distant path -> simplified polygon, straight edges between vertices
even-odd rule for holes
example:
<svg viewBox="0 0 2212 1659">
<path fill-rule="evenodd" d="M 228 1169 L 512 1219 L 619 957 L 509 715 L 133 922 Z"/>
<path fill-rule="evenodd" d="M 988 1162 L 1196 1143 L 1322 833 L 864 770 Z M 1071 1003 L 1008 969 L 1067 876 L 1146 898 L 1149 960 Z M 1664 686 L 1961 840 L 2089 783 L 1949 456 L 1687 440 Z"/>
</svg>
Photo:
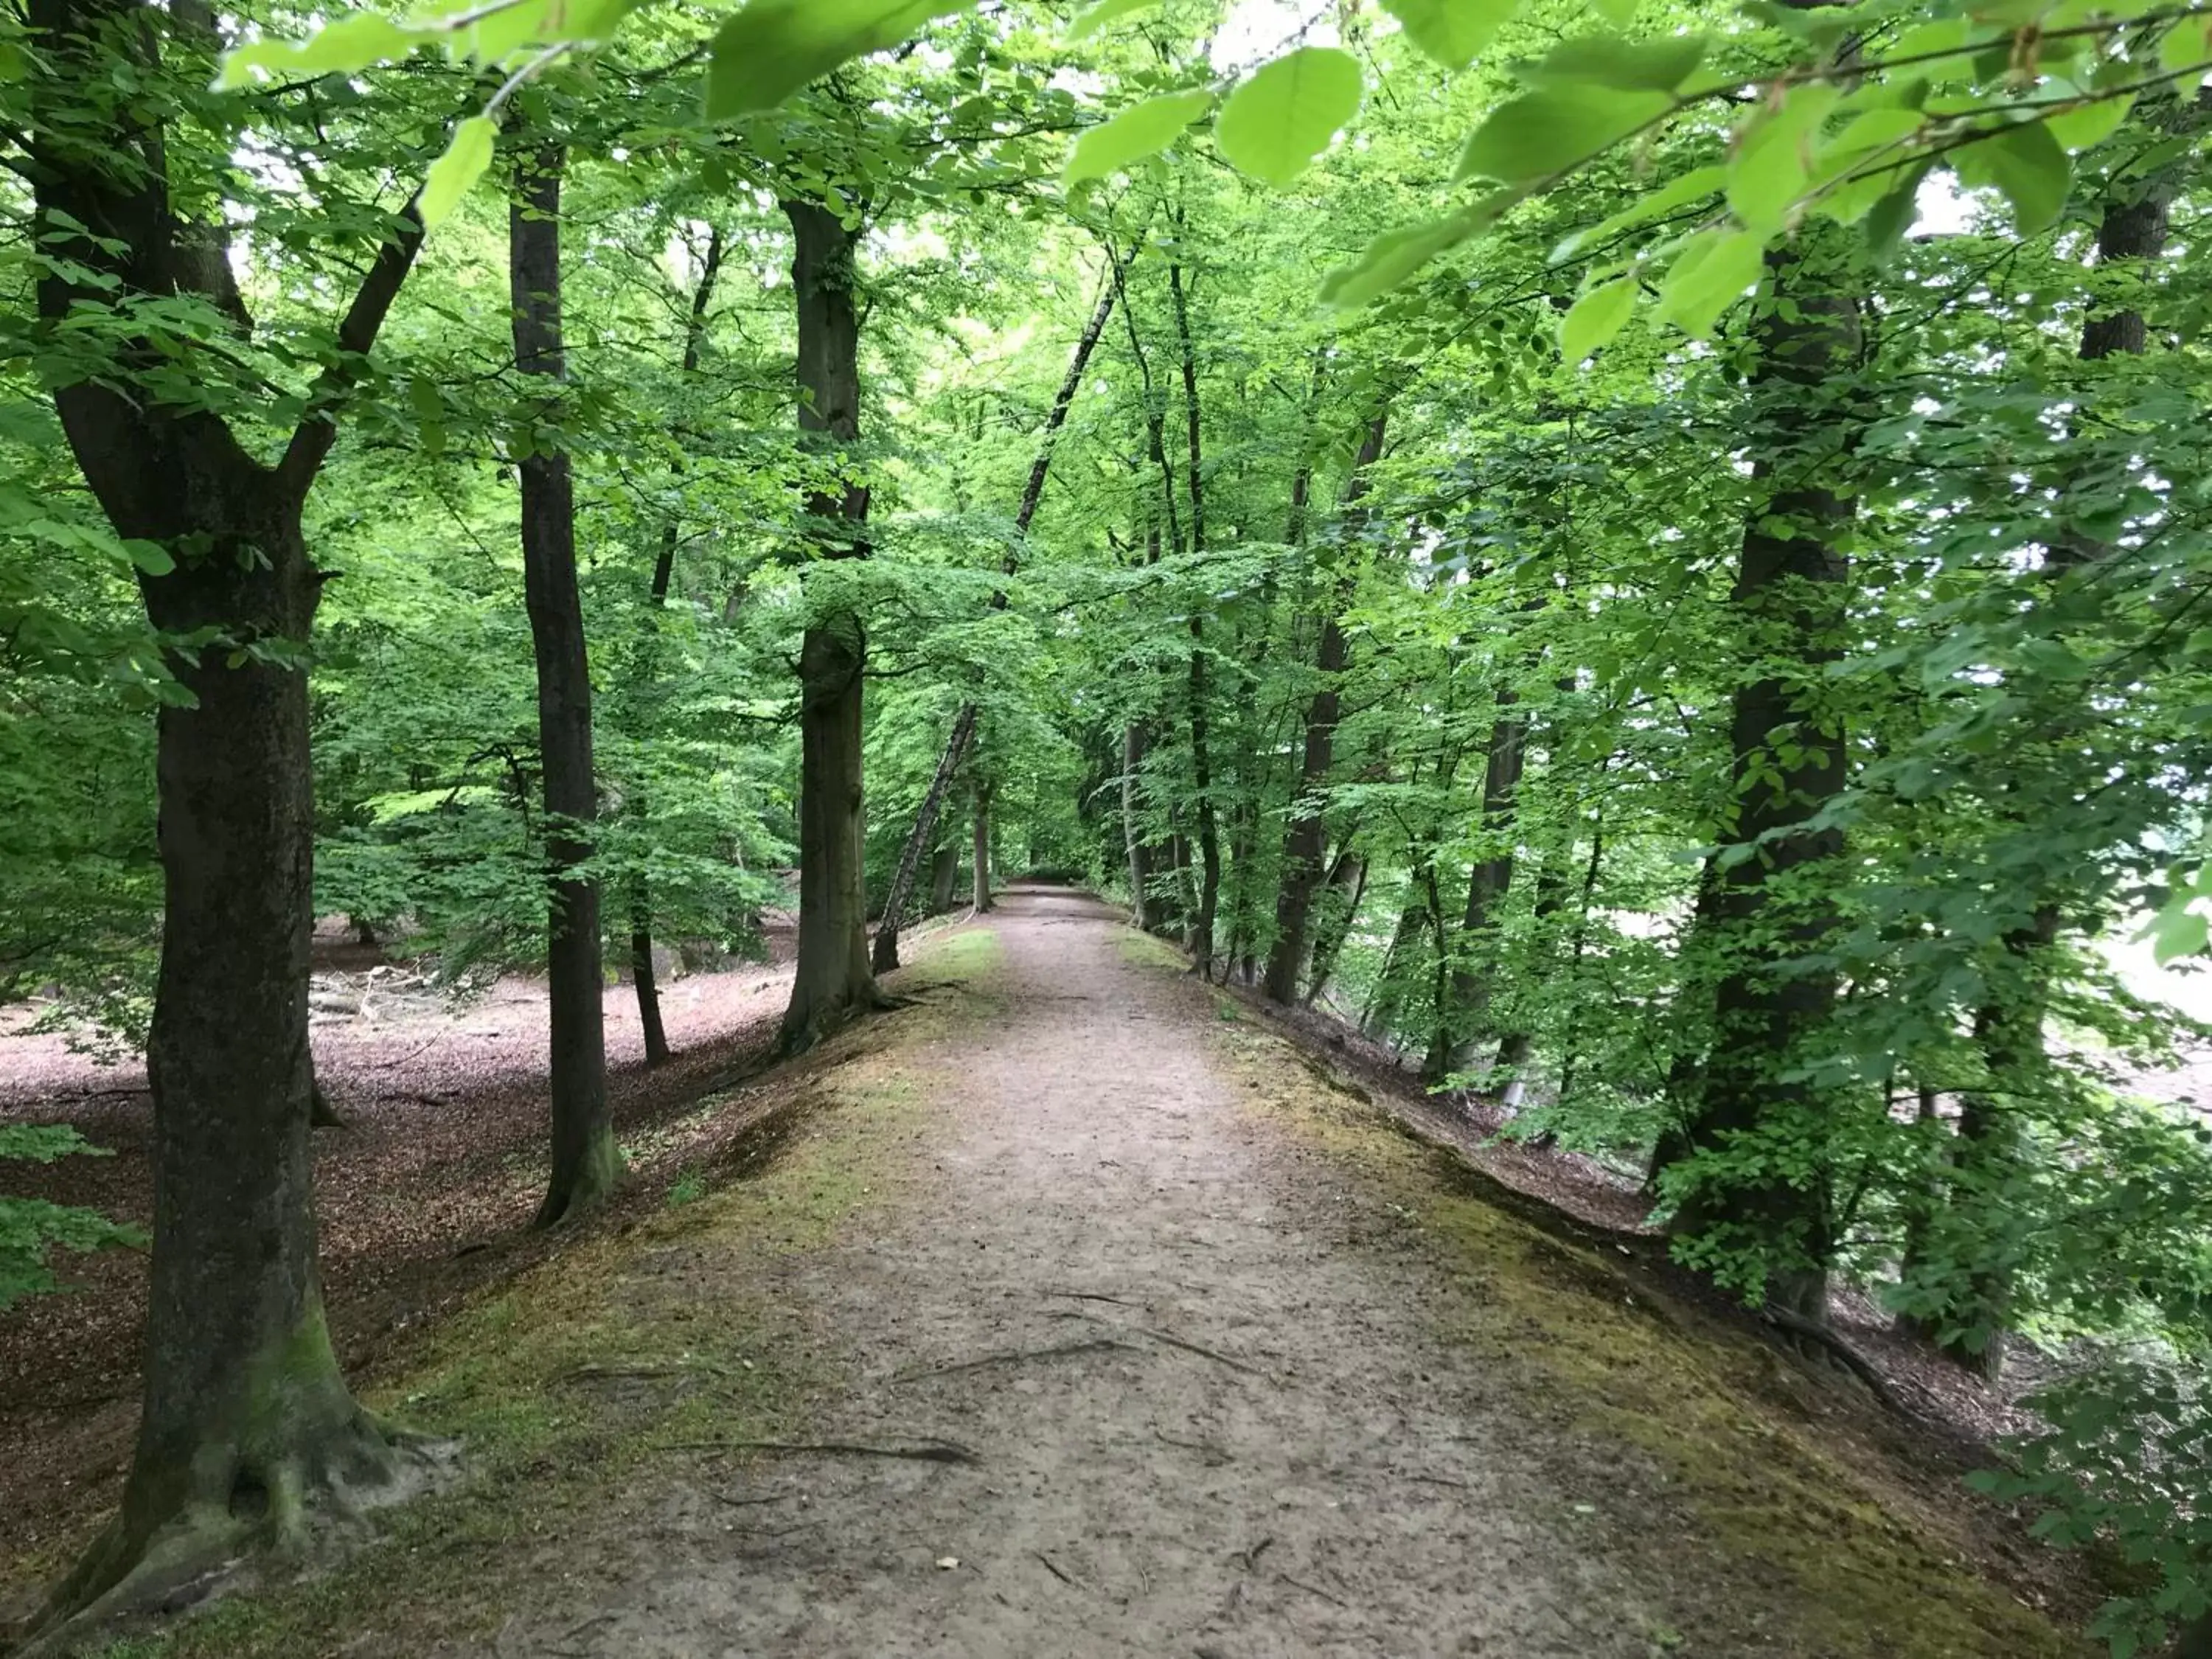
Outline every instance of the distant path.
<svg viewBox="0 0 2212 1659">
<path fill-rule="evenodd" d="M 1139 1656 L 1444 1655 L 1527 1659 L 1859 1652 L 1802 1642 L 1788 1630 L 1793 1588 L 1753 1563 L 1722 1584 L 1665 1504 L 1621 1489 L 1650 1486 L 1649 1462 L 1628 1446 L 1589 1447 L 1567 1401 L 1520 1391 L 1528 1372 L 1449 1328 L 1480 1288 L 1320 1148 L 1260 1107 L 1220 1036 L 1231 1029 L 1199 988 L 1129 955 L 1146 949 L 1103 906 L 1061 891 L 1014 892 L 992 921 L 1004 959 L 981 983 L 995 1006 L 915 1055 L 936 1097 L 913 1153 L 933 1164 L 928 1200 L 860 1221 L 854 1236 L 790 1263 L 775 1291 L 851 1356 L 850 1381 L 822 1402 L 811 1440 L 912 1445 L 932 1435 L 975 1452 L 974 1465 L 865 1457 L 770 1457 L 724 1469 L 711 1489 L 679 1486 L 647 1504 L 651 1523 L 584 1552 L 598 1583 L 524 1607 L 480 1654 L 647 1656 Z M 1686 1607 L 1705 1621 L 1685 1647 Z M 1942 1652 L 2024 1652 L 1999 1643 Z"/>
</svg>

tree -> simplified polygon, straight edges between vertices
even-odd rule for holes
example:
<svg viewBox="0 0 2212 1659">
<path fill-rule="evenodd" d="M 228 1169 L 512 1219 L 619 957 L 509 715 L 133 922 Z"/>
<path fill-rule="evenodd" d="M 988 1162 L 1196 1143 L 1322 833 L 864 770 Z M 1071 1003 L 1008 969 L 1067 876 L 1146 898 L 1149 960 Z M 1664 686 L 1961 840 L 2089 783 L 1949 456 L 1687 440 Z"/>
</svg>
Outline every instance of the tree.
<svg viewBox="0 0 2212 1659">
<path fill-rule="evenodd" d="M 561 183 L 567 156 L 557 143 L 526 140 L 518 157 L 510 222 L 510 277 L 516 367 L 551 388 L 532 409 L 520 470 L 524 575 L 537 672 L 538 735 L 548 830 L 551 1172 L 538 1224 L 550 1226 L 590 1211 L 612 1192 L 620 1166 L 606 1097 L 599 893 L 587 870 L 599 793 L 593 757 L 591 679 L 577 577 L 572 473 L 561 429 L 558 386 L 567 378 L 562 321 Z"/>
</svg>

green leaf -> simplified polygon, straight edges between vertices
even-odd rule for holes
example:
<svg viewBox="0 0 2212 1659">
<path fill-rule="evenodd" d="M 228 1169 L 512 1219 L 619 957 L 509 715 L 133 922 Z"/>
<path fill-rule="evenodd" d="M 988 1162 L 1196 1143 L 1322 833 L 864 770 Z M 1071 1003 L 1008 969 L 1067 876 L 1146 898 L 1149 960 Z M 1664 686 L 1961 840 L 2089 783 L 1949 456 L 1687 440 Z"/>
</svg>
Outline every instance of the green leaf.
<svg viewBox="0 0 2212 1659">
<path fill-rule="evenodd" d="M 1760 277 L 1763 270 L 1765 238 L 1756 232 L 1711 230 L 1692 239 L 1670 270 L 1654 313 L 1655 321 L 1672 322 L 1696 338 L 1708 335 L 1721 314 Z"/>
<path fill-rule="evenodd" d="M 493 157 L 497 126 L 494 118 L 479 115 L 459 122 L 445 152 L 432 164 L 420 193 L 418 211 L 426 231 L 440 224 L 487 170 Z"/>
<path fill-rule="evenodd" d="M 1908 171 L 1892 190 L 1883 197 L 1867 212 L 1865 233 L 1869 255 L 1878 262 L 1885 262 L 1894 253 L 1917 215 L 1918 188 L 1933 164 L 1924 163 Z"/>
<path fill-rule="evenodd" d="M 1160 0 L 1099 0 L 1096 3 L 1077 15 L 1068 27 L 1066 37 L 1071 42 L 1083 40 L 1125 16 L 1160 3 Z"/>
<path fill-rule="evenodd" d="M 1561 333 L 1562 356 L 1569 364 L 1579 363 L 1616 337 L 1632 314 L 1639 288 L 1634 277 L 1624 276 L 1588 291 L 1579 297 L 1563 320 Z"/>
<path fill-rule="evenodd" d="M 1589 84 L 1618 90 L 1674 92 L 1698 68 L 1708 45 L 1704 35 L 1665 36 L 1633 40 L 1613 34 L 1591 34 L 1565 41 L 1523 73 L 1523 79 L 1534 85 Z"/>
<path fill-rule="evenodd" d="M 2048 118 L 2044 124 L 2059 146 L 2070 152 L 2080 152 L 2094 147 L 2110 136 L 2120 126 L 2134 101 L 2132 95 L 2100 97 L 2060 110 Z"/>
<path fill-rule="evenodd" d="M 1495 223 L 1522 196 L 1522 191 L 1500 191 L 1468 208 L 1440 219 L 1395 228 L 1376 238 L 1354 262 L 1330 271 L 1321 287 L 1322 304 L 1340 310 L 1357 309 L 1395 288 L 1430 260 Z"/>
<path fill-rule="evenodd" d="M 1565 85 L 1544 88 L 1512 100 L 1493 112 L 1470 138 L 1455 176 L 1457 180 L 1480 176 L 1510 184 L 1534 183 L 1561 173 L 1599 153 L 1668 112 L 1673 99 L 1661 92 L 1620 92 L 1591 86 Z"/>
<path fill-rule="evenodd" d="M 1962 181 L 1971 185 L 1990 186 L 2000 191 L 2012 205 L 2019 234 L 2033 236 L 2055 223 L 2068 196 L 2072 177 L 2071 161 L 2044 125 L 2025 124 L 2008 127 L 1993 137 L 1965 147 L 1953 155 L 1953 166 Z"/>
<path fill-rule="evenodd" d="M 1729 170 L 1728 200 L 1739 219 L 1753 229 L 1769 234 L 1780 228 L 1809 184 L 1813 136 L 1838 97 L 1836 89 L 1822 82 L 1797 87 L 1777 106 L 1765 107 L 1740 138 Z"/>
<path fill-rule="evenodd" d="M 1552 256 L 1554 263 L 1564 261 L 1584 246 L 1608 240 L 1621 232 L 1662 218 L 1674 211 L 1709 197 L 1722 190 L 1726 183 L 1726 168 L 1717 164 L 1695 168 L 1595 225 L 1571 234 L 1560 242 Z"/>
<path fill-rule="evenodd" d="M 1381 0 L 1384 9 L 1398 20 L 1406 33 L 1424 53 L 1450 70 L 1464 70 L 1519 9 L 1519 0 Z"/>
<path fill-rule="evenodd" d="M 900 45 L 935 16 L 968 9 L 975 0 L 750 0 L 715 33 L 707 80 L 705 112 L 708 121 L 721 121 L 773 107 L 798 90 L 854 58 Z"/>
<path fill-rule="evenodd" d="M 217 89 L 233 89 L 258 83 L 262 73 L 297 75 L 348 74 L 405 57 L 418 46 L 445 38 L 437 31 L 405 27 L 374 13 L 361 13 L 325 26 L 301 41 L 264 40 L 245 44 L 224 54 L 216 84 Z"/>
<path fill-rule="evenodd" d="M 1087 179 L 1105 177 L 1166 148 L 1212 106 L 1214 94 L 1209 89 L 1201 89 L 1153 96 L 1122 111 L 1106 122 L 1079 136 L 1064 169 L 1064 183 L 1071 185 Z"/>
<path fill-rule="evenodd" d="M 1231 94 L 1217 121 L 1214 138 L 1224 156 L 1241 171 L 1277 186 L 1287 185 L 1299 176 L 1357 112 L 1364 84 L 1361 70 L 1352 55 L 1334 48 L 1304 46 L 1268 64 Z"/>
<path fill-rule="evenodd" d="M 158 543 L 141 538 L 131 538 L 122 541 L 121 545 L 134 568 L 146 574 L 157 577 L 167 575 L 175 571 L 175 561 L 170 552 Z"/>
</svg>

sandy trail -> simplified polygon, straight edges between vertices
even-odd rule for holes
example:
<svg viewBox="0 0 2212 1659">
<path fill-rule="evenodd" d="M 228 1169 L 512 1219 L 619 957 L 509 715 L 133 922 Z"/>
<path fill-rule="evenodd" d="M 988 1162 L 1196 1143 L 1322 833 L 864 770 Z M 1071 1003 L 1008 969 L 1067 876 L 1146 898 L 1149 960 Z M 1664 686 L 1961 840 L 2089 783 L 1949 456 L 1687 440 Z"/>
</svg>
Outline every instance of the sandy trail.
<svg viewBox="0 0 2212 1659">
<path fill-rule="evenodd" d="M 1647 1658 L 1666 1638 L 1635 1588 L 1572 1536 L 1580 1507 L 1516 1450 L 1527 1425 L 1502 1419 L 1480 1353 L 1442 1343 L 1424 1310 L 1445 1288 L 1425 1255 L 1360 1245 L 1330 1165 L 1240 1103 L 1212 1043 L 1206 1001 L 1127 957 L 1118 915 L 1072 894 L 1015 892 L 999 915 L 998 1013 L 936 1045 L 926 1061 L 957 1099 L 915 1150 L 942 1172 L 930 1201 L 794 1264 L 779 1291 L 855 1358 L 848 1388 L 820 1405 L 815 1438 L 884 1445 L 942 1440 L 974 1451 L 972 1464 L 818 1455 L 760 1458 L 703 1492 L 680 1486 L 660 1500 L 611 1592 L 586 1605 L 563 1596 L 508 1620 L 491 1650 L 507 1655 L 1121 1655 L 1428 1654 Z"/>
</svg>

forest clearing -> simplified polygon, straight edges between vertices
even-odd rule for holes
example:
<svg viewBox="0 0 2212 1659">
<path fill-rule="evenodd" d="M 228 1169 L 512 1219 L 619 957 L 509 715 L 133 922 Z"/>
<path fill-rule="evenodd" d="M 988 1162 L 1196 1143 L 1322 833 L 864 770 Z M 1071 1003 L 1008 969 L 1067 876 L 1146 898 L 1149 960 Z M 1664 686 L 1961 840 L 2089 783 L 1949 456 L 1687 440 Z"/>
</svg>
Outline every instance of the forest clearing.
<svg viewBox="0 0 2212 1659">
<path fill-rule="evenodd" d="M 0 1651 L 60 1654 L 1055 1652 L 2212 1656 L 2212 623 L 2211 290 L 2196 261 L 2212 132 L 2212 0 L 512 0 L 331 11 L 265 0 L 22 0 L 0 26 Z"/>
</svg>

